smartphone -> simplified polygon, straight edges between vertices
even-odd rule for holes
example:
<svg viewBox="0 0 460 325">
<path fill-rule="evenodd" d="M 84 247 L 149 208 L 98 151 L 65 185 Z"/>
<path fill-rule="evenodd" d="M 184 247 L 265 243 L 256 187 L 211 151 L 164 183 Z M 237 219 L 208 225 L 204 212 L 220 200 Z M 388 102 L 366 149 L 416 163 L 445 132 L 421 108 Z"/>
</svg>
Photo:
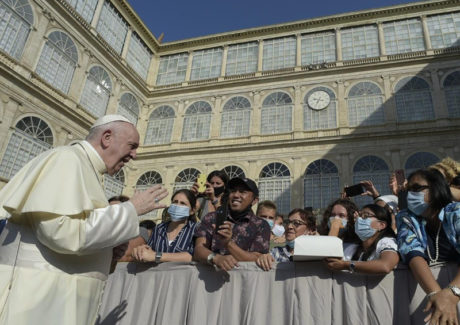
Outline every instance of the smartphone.
<svg viewBox="0 0 460 325">
<path fill-rule="evenodd" d="M 403 169 L 398 169 L 396 170 L 395 171 L 395 176 L 398 187 L 400 187 L 401 188 L 404 184 L 405 180 L 405 176 L 404 171 Z"/>
<path fill-rule="evenodd" d="M 407 209 L 407 198 L 408 192 L 405 190 L 400 190 L 398 193 L 398 208 L 400 211 L 406 209 Z"/>
<path fill-rule="evenodd" d="M 361 184 L 356 184 L 349 187 L 345 187 L 344 190 L 346 194 L 347 197 L 353 197 L 361 194 L 365 192 L 365 189 L 363 185 Z"/>
<path fill-rule="evenodd" d="M 226 209 L 222 206 L 218 208 L 216 212 L 216 219 L 215 230 L 216 232 L 220 229 L 219 228 L 227 219 L 226 213 L 227 213 Z"/>
<path fill-rule="evenodd" d="M 197 177 L 198 190 L 199 193 L 204 193 L 206 189 L 207 175 L 205 174 L 200 174 L 198 178 Z"/>
</svg>

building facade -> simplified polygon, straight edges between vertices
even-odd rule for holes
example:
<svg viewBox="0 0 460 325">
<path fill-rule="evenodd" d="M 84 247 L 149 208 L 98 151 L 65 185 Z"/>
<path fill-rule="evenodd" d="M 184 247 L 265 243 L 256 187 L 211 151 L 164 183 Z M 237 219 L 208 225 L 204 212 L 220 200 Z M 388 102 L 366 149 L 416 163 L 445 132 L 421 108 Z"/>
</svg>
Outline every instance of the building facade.
<svg viewBox="0 0 460 325">
<path fill-rule="evenodd" d="M 427 166 L 447 156 L 460 160 L 460 2 L 451 0 L 421 2 L 243 30 L 161 44 L 145 26 L 126 0 L 0 0 L 0 179 L 4 185 L 27 161 L 48 148 L 70 144 L 83 138 L 96 118 L 105 114 L 120 113 L 136 123 L 141 136 L 138 158 L 113 177 L 106 176 L 104 182 L 108 196 L 123 193 L 129 195 L 138 190 L 161 182 L 171 191 L 191 185 L 198 174 L 224 168 L 230 176 L 243 175 L 254 179 L 259 185 L 261 199 L 273 199 L 284 214 L 294 207 L 322 208 L 339 195 L 341 188 L 370 178 L 382 193 L 387 193 L 389 174 L 396 169 L 404 169 L 407 174 L 416 169 Z"/>
</svg>

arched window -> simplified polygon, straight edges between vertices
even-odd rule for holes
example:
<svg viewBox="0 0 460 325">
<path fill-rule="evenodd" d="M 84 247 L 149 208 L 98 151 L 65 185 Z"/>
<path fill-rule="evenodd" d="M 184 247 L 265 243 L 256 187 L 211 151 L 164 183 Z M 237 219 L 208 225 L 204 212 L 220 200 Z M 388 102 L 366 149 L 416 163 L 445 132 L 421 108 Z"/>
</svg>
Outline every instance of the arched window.
<svg viewBox="0 0 460 325">
<path fill-rule="evenodd" d="M 395 99 L 397 114 L 397 120 L 401 122 L 409 121 L 428 120 L 434 118 L 434 112 L 430 89 L 429 85 L 423 79 L 416 77 L 406 77 L 399 81 L 395 87 Z"/>
<path fill-rule="evenodd" d="M 275 163 L 271 163 L 265 166 L 260 173 L 259 178 L 259 185 L 258 183 L 260 201 L 266 200 L 270 200 L 276 203 L 279 213 L 288 213 L 290 210 L 290 171 L 284 164 L 276 162 Z"/>
<path fill-rule="evenodd" d="M 139 106 L 138 102 L 134 96 L 130 93 L 126 93 L 121 96 L 118 109 L 118 114 L 119 114 L 125 117 L 129 120 L 135 125 L 137 125 L 137 122 L 139 114 Z"/>
<path fill-rule="evenodd" d="M 210 105 L 206 102 L 202 101 L 198 101 L 189 106 L 185 112 L 183 128 L 182 137 L 182 141 L 191 141 L 208 139 L 210 131 L 211 115 L 212 109 Z"/>
<path fill-rule="evenodd" d="M 337 128 L 337 115 L 336 111 L 337 101 L 334 92 L 325 87 L 316 87 L 307 93 L 304 99 L 304 130 L 315 130 Z"/>
<path fill-rule="evenodd" d="M 370 155 L 363 157 L 357 161 L 353 168 L 353 184 L 357 184 L 361 181 L 366 180 L 372 181 L 374 185 L 381 195 L 389 194 L 389 186 L 388 186 L 390 174 L 388 166 L 384 160 L 380 158 L 375 156 Z M 367 204 L 372 203 L 372 199 L 368 196 L 355 196 L 355 202 L 361 206 Z"/>
<path fill-rule="evenodd" d="M 136 190 L 143 191 L 152 186 L 156 184 L 161 184 L 163 183 L 161 175 L 158 172 L 154 171 L 148 171 L 140 176 L 136 184 Z M 157 211 L 159 210 L 154 210 L 150 212 L 143 215 L 142 214 L 142 219 L 151 218 L 155 218 L 157 215 Z"/>
<path fill-rule="evenodd" d="M 324 208 L 335 199 L 340 198 L 339 178 L 338 169 L 334 163 L 326 159 L 319 159 L 309 164 L 304 175 L 304 207 L 310 206 L 315 209 Z"/>
<path fill-rule="evenodd" d="M 376 84 L 369 82 L 359 82 L 351 88 L 348 97 L 348 107 L 349 125 L 352 126 L 380 124 L 384 122 L 383 96 L 380 88 Z"/>
<path fill-rule="evenodd" d="M 200 171 L 194 168 L 187 168 L 183 170 L 176 176 L 175 180 L 173 193 L 174 192 L 182 188 L 190 189 L 198 177 L 201 173 Z"/>
<path fill-rule="evenodd" d="M 121 195 L 123 191 L 123 189 L 125 185 L 125 176 L 122 168 L 115 175 L 111 176 L 108 174 L 104 174 L 104 188 L 107 199 L 111 198 L 112 197 Z"/>
<path fill-rule="evenodd" d="M 443 84 L 444 88 L 449 117 L 460 117 L 460 71 L 455 71 L 448 75 L 445 79 Z"/>
<path fill-rule="evenodd" d="M 238 177 L 243 178 L 245 178 L 245 174 L 243 170 L 239 167 L 237 166 L 232 165 L 228 166 L 223 169 L 224 171 L 230 179 Z"/>
<path fill-rule="evenodd" d="M 68 93 L 72 79 L 74 71 L 78 61 L 78 56 L 76 47 L 74 43 L 68 35 L 59 31 L 55 31 L 50 33 L 42 51 L 36 70 L 37 74 L 52 86 L 64 93 Z"/>
<path fill-rule="evenodd" d="M 236 96 L 227 101 L 223 108 L 222 118 L 221 125 L 221 137 L 225 138 L 228 137 L 234 137 L 245 136 L 249 135 L 250 116 L 251 110 L 251 105 L 248 99 L 240 96 Z"/>
<path fill-rule="evenodd" d="M 38 117 L 29 116 L 22 119 L 17 123 L 9 141 L 4 155 L 0 165 L 0 176 L 7 179 L 11 179 L 24 165 L 39 154 L 49 149 L 53 146 L 53 135 L 51 130 L 47 124 Z"/>
<path fill-rule="evenodd" d="M 32 9 L 28 1 L 29 0 L 0 0 L 0 49 L 16 59 L 20 58 L 22 52 L 34 19 Z"/>
<path fill-rule="evenodd" d="M 75 10 L 87 23 L 91 23 L 96 7 L 98 3 L 98 0 L 66 0 Z"/>
<path fill-rule="evenodd" d="M 172 131 L 174 122 L 175 114 L 173 108 L 169 106 L 164 105 L 159 107 L 152 112 L 149 119 L 144 142 L 145 145 L 156 144 L 162 144 L 169 143 L 171 140 Z"/>
<path fill-rule="evenodd" d="M 102 67 L 98 66 L 93 66 L 90 70 L 87 77 L 81 98 L 80 103 L 83 107 L 96 117 L 100 117 L 105 114 L 111 91 L 112 87 L 111 81 L 109 75 Z"/>
<path fill-rule="evenodd" d="M 293 106 L 291 97 L 287 94 L 282 92 L 277 92 L 269 95 L 263 102 L 261 113 L 261 134 L 273 134 L 277 133 L 290 132 L 292 129 L 292 112 Z"/>
<path fill-rule="evenodd" d="M 406 178 L 413 172 L 419 169 L 427 168 L 428 167 L 438 162 L 439 162 L 439 158 L 435 155 L 431 153 L 427 152 L 418 152 L 416 153 L 411 155 L 407 160 L 405 166 Z"/>
</svg>

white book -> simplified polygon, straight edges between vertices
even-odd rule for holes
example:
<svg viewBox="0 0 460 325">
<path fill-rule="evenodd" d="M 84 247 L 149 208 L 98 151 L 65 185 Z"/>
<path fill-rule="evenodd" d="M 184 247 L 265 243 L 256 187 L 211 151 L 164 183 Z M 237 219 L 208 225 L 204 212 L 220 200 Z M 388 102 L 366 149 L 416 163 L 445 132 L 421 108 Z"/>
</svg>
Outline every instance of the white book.
<svg viewBox="0 0 460 325">
<path fill-rule="evenodd" d="M 305 235 L 296 237 L 294 247 L 293 261 L 308 261 L 321 260 L 328 257 L 332 257 L 343 258 L 343 248 L 342 241 L 340 238 L 333 236 L 310 236 Z"/>
</svg>

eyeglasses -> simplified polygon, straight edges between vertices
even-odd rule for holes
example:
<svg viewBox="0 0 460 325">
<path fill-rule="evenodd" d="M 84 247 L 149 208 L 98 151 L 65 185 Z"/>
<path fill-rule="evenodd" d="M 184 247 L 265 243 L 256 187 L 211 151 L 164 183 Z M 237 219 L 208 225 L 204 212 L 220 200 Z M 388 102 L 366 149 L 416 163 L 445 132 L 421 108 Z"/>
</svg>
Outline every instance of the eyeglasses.
<svg viewBox="0 0 460 325">
<path fill-rule="evenodd" d="M 294 227 L 297 228 L 303 225 L 305 225 L 307 224 L 303 222 L 298 220 L 288 220 L 284 221 L 284 223 L 286 227 L 290 225 L 291 224 L 293 224 Z"/>
<path fill-rule="evenodd" d="M 375 218 L 376 216 L 377 215 L 366 212 L 360 212 L 359 215 L 361 218 L 365 219 L 374 217 Z"/>
<path fill-rule="evenodd" d="M 429 187 L 428 185 L 424 185 L 414 184 L 410 186 L 409 186 L 407 190 L 413 192 L 420 192 L 426 189 L 429 189 Z"/>
</svg>

